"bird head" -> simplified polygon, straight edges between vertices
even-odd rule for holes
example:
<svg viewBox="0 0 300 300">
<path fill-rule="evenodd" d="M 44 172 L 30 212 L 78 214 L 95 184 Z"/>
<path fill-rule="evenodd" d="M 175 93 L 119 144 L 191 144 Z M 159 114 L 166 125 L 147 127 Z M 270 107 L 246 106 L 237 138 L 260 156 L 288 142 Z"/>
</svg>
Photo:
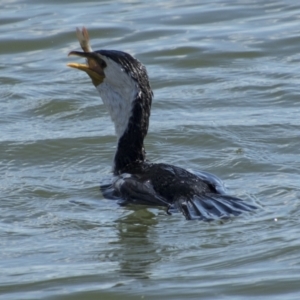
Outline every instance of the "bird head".
<svg viewBox="0 0 300 300">
<path fill-rule="evenodd" d="M 84 52 L 72 51 L 68 54 L 86 58 L 86 64 L 70 63 L 67 66 L 86 72 L 91 79 L 94 85 L 100 94 L 103 102 L 107 108 L 112 120 L 115 125 L 116 133 L 119 139 L 124 133 L 127 128 L 130 117 L 134 108 L 143 107 L 143 115 L 149 117 L 152 98 L 153 94 L 150 85 L 146 69 L 140 62 L 129 54 L 121 51 L 113 50 L 101 50 L 92 52 Z"/>
</svg>

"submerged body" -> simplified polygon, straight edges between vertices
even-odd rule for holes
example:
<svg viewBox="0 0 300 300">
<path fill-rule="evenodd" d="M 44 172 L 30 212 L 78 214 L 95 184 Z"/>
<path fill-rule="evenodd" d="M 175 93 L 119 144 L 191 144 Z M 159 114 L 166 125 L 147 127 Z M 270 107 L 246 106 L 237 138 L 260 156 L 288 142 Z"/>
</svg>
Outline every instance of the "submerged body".
<svg viewBox="0 0 300 300">
<path fill-rule="evenodd" d="M 255 210 L 255 206 L 248 204 L 241 199 L 226 195 L 221 181 L 213 175 L 203 172 L 194 173 L 173 165 L 163 164 L 152 164 L 145 159 L 144 139 L 147 133 L 153 94 L 145 67 L 137 60 L 127 53 L 113 50 L 102 50 L 93 52 L 89 44 L 88 32 L 83 27 L 82 31 L 77 28 L 77 36 L 84 52 L 71 51 L 69 55 L 75 55 L 87 58 L 87 64 L 78 64 L 72 63 L 68 66 L 85 71 L 91 78 L 110 114 L 111 118 L 115 125 L 116 134 L 118 139 L 118 145 L 114 160 L 114 172 L 116 176 L 111 185 L 102 188 L 104 195 L 120 198 L 119 204 L 135 203 L 164 206 L 168 208 L 168 212 L 175 210 L 181 211 L 187 219 L 198 219 L 209 220 L 217 218 L 227 218 L 231 215 L 237 215 L 244 211 Z"/>
<path fill-rule="evenodd" d="M 167 213 L 181 211 L 187 219 L 197 219 L 209 221 L 217 218 L 226 219 L 232 215 L 237 216 L 243 211 L 249 211 L 256 208 L 254 206 L 246 203 L 241 199 L 225 194 L 225 189 L 220 179 L 210 173 L 189 171 L 182 168 L 167 164 L 153 164 L 144 162 L 129 167 L 126 173 L 116 176 L 112 184 L 102 187 L 103 194 L 108 198 L 112 198 L 121 199 L 118 204 L 123 205 L 132 203 L 163 206 L 167 207 Z"/>
</svg>

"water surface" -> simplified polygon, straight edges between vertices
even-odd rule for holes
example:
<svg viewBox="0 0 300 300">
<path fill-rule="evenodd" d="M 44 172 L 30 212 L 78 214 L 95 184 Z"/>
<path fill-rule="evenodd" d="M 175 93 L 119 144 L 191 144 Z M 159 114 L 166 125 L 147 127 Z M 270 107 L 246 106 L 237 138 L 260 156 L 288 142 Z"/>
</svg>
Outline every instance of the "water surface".
<svg viewBox="0 0 300 300">
<path fill-rule="evenodd" d="M 299 239 L 300 161 L 299 157 L 300 107 L 299 97 L 300 33 L 299 25 L 300 5 L 292 1 L 177 1 L 35 1 L 1 1 L 0 40 L 0 108 L 1 112 L 0 159 L 0 248 L 0 299 L 145 299 L 300 299 L 300 244 Z M 68 51 L 79 50 L 74 28 L 84 26 L 88 27 L 94 49 L 113 49 L 126 51 L 134 55 L 147 66 L 155 96 L 153 104 L 149 133 L 145 142 L 149 160 L 156 162 L 165 162 L 192 169 L 208 171 L 222 178 L 230 193 L 261 206 L 258 211 L 224 222 L 187 222 L 179 213 L 169 217 L 162 209 L 137 206 L 119 207 L 115 202 L 103 199 L 99 189 L 100 183 L 110 177 L 116 139 L 111 121 L 96 91 L 85 74 L 66 67 Z"/>
</svg>

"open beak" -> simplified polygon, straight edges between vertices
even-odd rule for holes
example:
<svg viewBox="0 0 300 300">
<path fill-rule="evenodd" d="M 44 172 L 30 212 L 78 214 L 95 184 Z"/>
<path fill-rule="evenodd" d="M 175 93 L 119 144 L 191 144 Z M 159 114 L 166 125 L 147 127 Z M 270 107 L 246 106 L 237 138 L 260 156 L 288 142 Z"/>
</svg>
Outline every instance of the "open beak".
<svg viewBox="0 0 300 300">
<path fill-rule="evenodd" d="M 102 83 L 105 77 L 105 75 L 103 69 L 97 61 L 96 56 L 97 54 L 93 52 L 85 52 L 71 51 L 68 55 L 68 56 L 75 55 L 73 56 L 78 56 L 86 58 L 87 63 L 85 64 L 72 63 L 68 63 L 67 66 L 81 70 L 87 73 L 92 80 L 93 83 L 95 87 Z"/>
</svg>

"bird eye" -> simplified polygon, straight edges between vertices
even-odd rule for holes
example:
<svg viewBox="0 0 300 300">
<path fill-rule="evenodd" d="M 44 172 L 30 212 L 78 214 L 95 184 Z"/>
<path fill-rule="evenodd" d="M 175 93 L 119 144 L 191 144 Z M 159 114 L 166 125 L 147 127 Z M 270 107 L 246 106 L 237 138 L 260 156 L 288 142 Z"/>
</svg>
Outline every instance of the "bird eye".
<svg viewBox="0 0 300 300">
<path fill-rule="evenodd" d="M 107 67 L 107 65 L 105 61 L 100 57 L 98 55 L 98 62 L 97 62 L 99 66 L 103 69 Z"/>
</svg>

